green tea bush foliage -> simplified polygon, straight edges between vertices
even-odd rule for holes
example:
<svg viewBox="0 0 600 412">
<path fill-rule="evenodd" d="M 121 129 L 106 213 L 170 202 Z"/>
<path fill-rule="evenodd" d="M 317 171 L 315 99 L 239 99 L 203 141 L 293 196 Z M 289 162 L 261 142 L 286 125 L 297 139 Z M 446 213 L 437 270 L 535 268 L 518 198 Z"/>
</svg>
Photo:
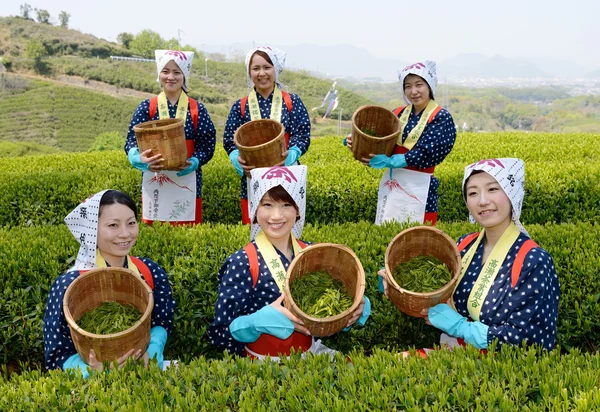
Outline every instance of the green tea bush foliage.
<svg viewBox="0 0 600 412">
<path fill-rule="evenodd" d="M 164 267 L 168 273 L 176 303 L 175 326 L 166 348 L 166 358 L 174 358 L 186 361 L 195 356 L 217 357 L 221 356 L 209 343 L 206 330 L 213 317 L 217 291 L 217 273 L 227 256 L 245 245 L 249 238 L 249 227 L 240 225 L 203 225 L 187 228 L 156 224 L 142 227 L 140 236 L 132 254 L 151 258 Z M 0 291 L 0 365 L 15 359 L 37 364 L 43 361 L 42 319 L 49 289 L 54 279 L 72 265 L 79 245 L 64 225 L 38 227 L 0 229 L 0 281 L 4 287 Z M 315 243 L 326 242 L 346 244 L 354 251 L 364 267 L 367 282 L 366 293 L 372 304 L 372 316 L 364 328 L 355 327 L 349 333 L 341 333 L 325 340 L 327 345 L 345 352 L 355 350 L 368 354 L 377 349 L 386 349 L 394 352 L 411 348 L 431 347 L 439 340 L 439 331 L 425 324 L 424 320 L 402 315 L 377 289 L 376 271 L 383 266 L 386 246 L 405 226 L 394 224 L 379 226 L 365 222 L 358 223 L 306 225 L 302 238 Z M 600 227 L 592 223 L 527 225 L 533 238 L 553 256 L 561 285 L 561 298 L 558 317 L 558 343 L 563 350 L 597 351 L 600 340 L 600 257 L 597 253 L 597 240 L 600 236 Z M 477 230 L 475 226 L 465 223 L 440 224 L 439 228 L 455 239 L 462 235 Z"/>
<path fill-rule="evenodd" d="M 391 410 L 426 411 L 499 411 L 517 410 L 532 411 L 565 410 L 589 411 L 600 409 L 600 356 L 576 352 L 561 357 L 557 351 L 546 354 L 533 349 L 508 348 L 494 356 L 482 356 L 476 350 L 438 351 L 425 360 L 415 356 L 402 360 L 392 353 L 377 351 L 368 357 L 356 352 L 350 355 L 351 363 L 339 355 L 333 363 L 327 356 L 309 356 L 305 361 L 296 355 L 280 364 L 228 357 L 219 361 L 202 358 L 163 372 L 154 365 L 147 369 L 132 365 L 107 373 L 94 373 L 87 380 L 75 373 L 28 371 L 0 382 L 0 409 L 11 410 L 15 408 L 49 410 L 195 410 L 292 411 L 311 410 L 344 412 L 349 410 L 368 411 Z"/>
</svg>

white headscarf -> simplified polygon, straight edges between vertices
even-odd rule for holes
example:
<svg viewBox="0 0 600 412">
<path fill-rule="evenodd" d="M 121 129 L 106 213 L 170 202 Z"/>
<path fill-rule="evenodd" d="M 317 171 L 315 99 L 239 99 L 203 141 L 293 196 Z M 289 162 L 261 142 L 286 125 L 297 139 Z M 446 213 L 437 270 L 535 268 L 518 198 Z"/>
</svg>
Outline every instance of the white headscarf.
<svg viewBox="0 0 600 412">
<path fill-rule="evenodd" d="M 281 185 L 290 195 L 298 207 L 300 217 L 293 226 L 292 231 L 296 239 L 300 239 L 305 221 L 306 203 L 306 188 L 307 166 L 301 165 L 297 166 L 282 167 L 278 166 L 268 168 L 256 168 L 251 171 L 252 177 L 248 189 L 250 208 L 250 221 L 254 222 L 260 201 L 267 192 L 272 188 Z M 252 223 L 250 240 L 254 240 L 260 229 L 259 223 Z"/>
<path fill-rule="evenodd" d="M 64 221 L 73 235 L 80 244 L 80 248 L 74 265 L 69 271 L 80 270 L 87 270 L 96 268 L 96 255 L 98 227 L 98 220 L 101 198 L 107 190 L 103 190 L 85 200 L 80 204 L 70 213 L 65 217 Z"/>
<path fill-rule="evenodd" d="M 189 91 L 189 77 L 193 61 L 194 52 L 170 50 L 155 50 L 155 54 L 158 76 L 169 61 L 173 60 L 181 70 L 184 76 L 184 80 L 182 88 L 186 93 Z M 159 76 L 156 81 L 160 81 Z"/>
<path fill-rule="evenodd" d="M 508 197 L 512 205 L 512 220 L 522 233 L 529 236 L 528 232 L 524 228 L 520 221 L 520 217 L 525 191 L 525 176 L 524 171 L 525 167 L 524 163 L 521 159 L 513 158 L 500 158 L 496 159 L 486 159 L 469 165 L 465 168 L 462 186 L 463 196 L 465 192 L 465 183 L 474 171 L 480 170 L 493 176 Z M 469 217 L 472 224 L 476 222 L 471 213 Z"/>
<path fill-rule="evenodd" d="M 433 61 L 425 61 L 424 63 L 418 62 L 407 66 L 398 72 L 398 76 L 400 81 L 400 85 L 403 93 L 404 100 L 409 104 L 411 103 L 404 91 L 404 81 L 407 76 L 411 74 L 417 75 L 423 78 L 427 83 L 431 89 L 432 94 L 435 98 L 437 83 L 436 63 Z"/>
<path fill-rule="evenodd" d="M 250 61 L 253 54 L 257 51 L 261 51 L 266 53 L 269 57 L 273 63 L 274 68 L 275 72 L 275 82 L 281 89 L 284 85 L 279 81 L 279 77 L 285 66 L 286 54 L 285 52 L 281 50 L 274 47 L 266 46 L 260 46 L 253 49 L 246 54 L 245 62 L 246 70 L 248 81 L 249 88 L 253 88 L 254 84 L 249 73 L 250 65 Z"/>
</svg>

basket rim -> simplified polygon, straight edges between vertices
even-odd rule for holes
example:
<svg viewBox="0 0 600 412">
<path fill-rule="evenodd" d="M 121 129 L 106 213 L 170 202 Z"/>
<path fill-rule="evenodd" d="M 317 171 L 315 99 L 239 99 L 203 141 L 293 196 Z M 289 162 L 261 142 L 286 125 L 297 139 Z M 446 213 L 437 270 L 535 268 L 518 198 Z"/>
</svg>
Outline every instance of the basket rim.
<svg viewBox="0 0 600 412">
<path fill-rule="evenodd" d="M 353 131 L 359 133 L 361 138 L 364 138 L 376 142 L 386 142 L 394 138 L 399 136 L 400 132 L 400 127 L 398 118 L 392 111 L 380 106 L 374 105 L 366 105 L 360 107 L 353 113 L 351 122 Z M 371 136 L 361 131 L 356 125 L 355 117 L 357 116 L 359 112 L 365 109 L 371 109 L 375 108 L 379 110 L 390 114 L 394 118 L 398 125 L 398 129 L 394 132 L 386 136 L 381 137 L 377 137 Z"/>
<path fill-rule="evenodd" d="M 257 151 L 274 144 L 277 140 L 284 137 L 285 131 L 283 124 L 271 119 L 256 119 L 245 123 L 236 130 L 234 134 L 234 143 L 236 147 L 245 151 Z M 279 132 L 277 136 L 271 140 L 262 144 L 254 146 L 246 146 L 239 143 L 238 136 L 239 131 L 249 125 L 255 125 L 262 122 L 263 123 L 270 123 L 275 124 L 279 128 Z"/>
<path fill-rule="evenodd" d="M 117 267 L 93 268 L 87 272 L 76 277 L 66 290 L 63 299 L 63 311 L 69 327 L 73 332 L 77 332 L 86 337 L 98 340 L 111 340 L 129 335 L 135 331 L 133 330 L 150 317 L 154 306 L 153 292 L 149 285 L 132 271 L 127 268 Z M 129 328 L 123 331 L 117 333 L 104 335 L 96 334 L 86 331 L 79 326 L 73 318 L 68 304 L 68 300 L 73 290 L 73 286 L 87 277 L 92 276 L 102 272 L 114 272 L 115 271 L 132 277 L 143 285 L 149 295 L 148 304 L 145 311 L 137 322 Z"/>
<path fill-rule="evenodd" d="M 387 246 L 385 256 L 385 270 L 387 277 L 386 281 L 395 289 L 402 294 L 417 297 L 434 297 L 442 294 L 449 289 L 454 287 L 461 273 L 461 262 L 460 253 L 453 239 L 447 234 L 441 230 L 430 226 L 417 226 L 408 228 L 397 234 Z M 450 281 L 442 287 L 434 291 L 424 293 L 411 291 L 400 287 L 392 275 L 392 271 L 389 265 L 389 255 L 391 252 L 391 247 L 397 239 L 412 231 L 425 231 L 423 230 L 440 235 L 454 245 L 455 255 L 459 264 L 458 269 L 453 275 Z"/>
<path fill-rule="evenodd" d="M 177 118 L 172 118 L 168 119 L 164 119 L 152 120 L 140 123 L 139 123 L 133 127 L 134 132 L 139 133 L 144 133 L 168 130 L 179 127 L 184 126 L 184 120 Z M 153 124 L 157 124 L 160 123 L 168 123 L 163 126 L 155 127 L 143 127 L 145 126 L 149 126 Z"/>
<path fill-rule="evenodd" d="M 332 243 L 316 243 L 310 245 L 301 251 L 294 259 L 287 270 L 284 282 L 284 289 L 283 293 L 287 301 L 291 304 L 294 311 L 303 318 L 315 323 L 332 323 L 342 319 L 355 311 L 361 303 L 361 300 L 356 300 L 356 295 L 360 294 L 364 295 L 366 284 L 364 269 L 360 261 L 352 249 L 345 245 Z M 295 263 L 303 256 L 319 248 L 325 247 L 334 247 L 343 250 L 344 252 L 349 253 L 358 265 L 359 271 L 359 280 L 352 305 L 342 313 L 332 316 L 320 318 L 311 316 L 302 311 L 297 305 L 293 299 L 290 292 L 290 279 L 289 275 Z"/>
</svg>

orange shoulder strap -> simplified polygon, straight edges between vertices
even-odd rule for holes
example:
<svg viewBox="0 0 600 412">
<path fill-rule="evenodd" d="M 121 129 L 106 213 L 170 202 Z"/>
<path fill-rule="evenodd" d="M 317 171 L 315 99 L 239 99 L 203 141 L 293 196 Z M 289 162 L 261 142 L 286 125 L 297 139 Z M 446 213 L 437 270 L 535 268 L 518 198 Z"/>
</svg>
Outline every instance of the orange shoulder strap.
<svg viewBox="0 0 600 412">
<path fill-rule="evenodd" d="M 289 93 L 284 91 L 282 91 L 282 96 L 285 103 L 289 112 L 293 111 L 292 110 L 292 101 Z"/>
<path fill-rule="evenodd" d="M 399 107 L 393 110 L 393 113 L 397 116 L 399 116 L 402 111 L 406 108 L 406 106 L 402 106 L 400 107 Z"/>
<path fill-rule="evenodd" d="M 480 232 L 476 232 L 466 236 L 460 243 L 458 246 L 459 252 L 461 252 L 475 239 L 479 236 Z"/>
<path fill-rule="evenodd" d="M 308 243 L 307 245 L 306 243 L 302 241 L 297 239 L 298 240 L 296 240 L 302 249 L 306 249 L 304 248 L 308 247 Z"/>
<path fill-rule="evenodd" d="M 244 247 L 244 251 L 246 252 L 249 262 L 252 281 L 252 287 L 256 287 L 257 282 L 259 274 L 258 267 L 258 259 L 257 250 L 253 243 L 251 242 Z"/>
<path fill-rule="evenodd" d="M 149 120 L 152 120 L 154 116 L 156 113 L 158 103 L 158 99 L 157 96 L 155 96 L 150 99 L 149 108 Z"/>
<path fill-rule="evenodd" d="M 248 96 L 246 96 L 241 99 L 240 100 L 240 108 L 242 120 L 245 116 L 245 108 L 248 98 Z"/>
<path fill-rule="evenodd" d="M 140 272 L 148 285 L 149 285 L 152 290 L 154 290 L 154 284 L 152 275 L 147 265 L 142 261 L 138 258 L 133 256 L 130 256 L 132 262 L 133 262 Z"/>
<path fill-rule="evenodd" d="M 437 106 L 431 114 L 427 121 L 427 123 L 431 123 L 439 112 L 443 109 L 442 108 L 441 106 Z"/>
<path fill-rule="evenodd" d="M 189 108 L 193 124 L 194 130 L 195 131 L 197 130 L 199 114 L 199 110 L 198 103 L 195 99 L 188 97 L 189 101 Z"/>
<path fill-rule="evenodd" d="M 515 287 L 518 281 L 522 268 L 525 259 L 530 250 L 534 248 L 539 247 L 534 240 L 528 239 L 530 240 L 525 241 L 519 250 L 515 259 L 512 266 L 511 279 L 511 283 L 513 288 Z"/>
</svg>

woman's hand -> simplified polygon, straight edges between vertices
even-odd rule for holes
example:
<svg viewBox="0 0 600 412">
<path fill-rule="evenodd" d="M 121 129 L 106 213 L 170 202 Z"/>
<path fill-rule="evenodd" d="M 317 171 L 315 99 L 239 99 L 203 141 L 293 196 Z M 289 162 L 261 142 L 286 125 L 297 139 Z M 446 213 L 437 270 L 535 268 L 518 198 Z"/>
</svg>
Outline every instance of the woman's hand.
<svg viewBox="0 0 600 412">
<path fill-rule="evenodd" d="M 161 171 L 165 167 L 161 164 L 164 162 L 164 159 L 160 153 L 153 156 L 150 156 L 152 149 L 148 149 L 141 153 L 140 154 L 140 160 L 148 165 L 149 171 L 156 172 Z"/>
<path fill-rule="evenodd" d="M 346 137 L 346 145 L 349 150 L 352 151 L 352 134 L 348 134 Z"/>
<path fill-rule="evenodd" d="M 118 368 L 122 368 L 128 359 L 130 358 L 136 361 L 141 357 L 142 353 L 141 349 L 136 350 L 132 349 L 120 357 L 116 361 Z M 103 363 L 97 360 L 94 349 L 90 349 L 88 366 L 93 369 L 99 371 L 103 371 L 104 369 Z M 110 369 L 114 369 L 115 365 L 114 361 L 110 363 Z"/>
<path fill-rule="evenodd" d="M 389 298 L 388 294 L 388 290 L 387 275 L 385 270 L 383 269 L 379 271 L 378 272 L 378 276 L 380 276 L 382 280 L 382 282 L 381 280 L 383 286 L 384 292 L 383 292 L 385 296 Z"/>
<path fill-rule="evenodd" d="M 431 322 L 429 320 L 428 316 L 429 308 L 425 308 L 427 309 L 423 309 L 420 313 L 423 317 L 427 325 L 432 326 Z"/>
<path fill-rule="evenodd" d="M 375 157 L 375 154 L 369 154 L 369 157 L 367 158 L 362 158 L 360 159 L 361 163 L 366 166 L 370 166 L 370 162 L 373 157 Z"/>
<path fill-rule="evenodd" d="M 310 336 L 310 332 L 304 326 L 304 324 L 301 319 L 300 319 L 293 314 L 286 308 L 282 305 L 284 298 L 283 294 L 270 305 L 278 311 L 285 315 L 287 318 L 291 320 L 294 325 L 295 330 L 308 336 Z"/>
<path fill-rule="evenodd" d="M 238 156 L 238 160 L 244 172 L 248 177 L 251 175 L 250 171 L 256 167 L 254 166 L 249 166 L 245 160 L 240 157 L 242 156 Z M 281 165 L 283 165 L 283 162 L 281 162 Z"/>
<path fill-rule="evenodd" d="M 178 170 L 180 171 L 185 169 L 191 165 L 192 163 L 188 160 L 186 160 L 186 162 L 180 166 L 178 167 L 173 168 L 173 170 Z"/>
<path fill-rule="evenodd" d="M 348 327 L 354 324 L 362 315 L 364 308 L 365 302 L 364 297 L 360 304 L 358 307 L 353 313 L 351 317 L 347 323 L 346 327 Z"/>
</svg>

